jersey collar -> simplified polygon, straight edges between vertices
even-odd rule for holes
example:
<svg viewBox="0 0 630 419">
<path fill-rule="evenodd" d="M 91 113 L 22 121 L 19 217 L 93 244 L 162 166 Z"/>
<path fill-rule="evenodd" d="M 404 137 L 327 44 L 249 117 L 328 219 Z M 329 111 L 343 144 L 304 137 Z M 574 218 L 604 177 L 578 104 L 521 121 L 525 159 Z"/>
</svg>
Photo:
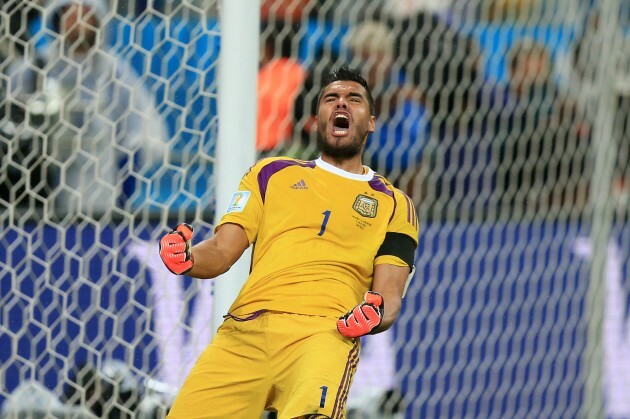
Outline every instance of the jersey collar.
<svg viewBox="0 0 630 419">
<path fill-rule="evenodd" d="M 353 180 L 366 181 L 370 181 L 374 176 L 374 172 L 370 167 L 363 166 L 367 168 L 367 173 L 363 174 L 359 174 L 351 173 L 336 167 L 324 161 L 320 157 L 315 160 L 316 165 L 324 170 L 345 178 Z"/>
</svg>

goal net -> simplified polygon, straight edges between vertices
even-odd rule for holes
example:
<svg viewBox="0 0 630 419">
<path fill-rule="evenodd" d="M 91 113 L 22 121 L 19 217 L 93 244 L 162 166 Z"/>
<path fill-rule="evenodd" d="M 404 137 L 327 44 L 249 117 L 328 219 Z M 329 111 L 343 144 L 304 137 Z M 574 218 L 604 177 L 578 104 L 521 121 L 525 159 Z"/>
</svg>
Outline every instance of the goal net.
<svg viewBox="0 0 630 419">
<path fill-rule="evenodd" d="M 371 86 L 376 103 L 376 129 L 367 142 L 363 160 L 409 195 L 417 205 L 421 229 L 415 276 L 392 331 L 365 339 L 359 369 L 350 392 L 349 415 L 356 417 L 572 417 L 604 409 L 612 418 L 630 415 L 627 353 L 630 322 L 628 276 L 630 249 L 628 224 L 629 76 L 628 7 L 621 2 L 529 1 L 269 1 L 263 2 L 262 55 L 259 82 L 259 115 L 272 115 L 259 119 L 257 145 L 261 154 L 286 154 L 307 159 L 317 156 L 316 119 L 317 96 L 323 75 L 331 68 L 347 62 L 359 68 Z M 279 89 L 274 80 L 285 81 Z"/>
<path fill-rule="evenodd" d="M 161 417 L 201 349 L 210 342 L 211 284 L 173 279 L 157 256 L 157 239 L 176 223 L 189 220 L 203 236 L 210 233 L 214 201 L 213 167 L 217 132 L 217 67 L 219 48 L 219 27 L 216 1 L 22 1 L 2 2 L 2 53 L 0 133 L 0 321 L 0 401 L 2 412 L 9 417 L 24 417 L 24 411 L 62 417 L 87 411 L 99 417 Z"/>
<path fill-rule="evenodd" d="M 262 0 L 258 92 L 239 92 L 245 100 L 258 100 L 257 149 L 260 156 L 285 155 L 306 159 L 316 158 L 315 116 L 318 90 L 324 73 L 345 62 L 358 67 L 369 82 L 376 101 L 376 129 L 367 142 L 363 161 L 389 179 L 415 201 L 421 225 L 415 272 L 397 321 L 390 331 L 363 339 L 361 359 L 348 402 L 348 415 L 355 418 L 484 417 L 576 417 L 588 410 L 618 418 L 630 416 L 630 166 L 630 7 L 620 0 L 422 1 L 370 0 Z M 157 239 L 178 221 L 192 222 L 201 236 L 211 234 L 215 197 L 213 174 L 217 131 L 217 63 L 220 47 L 219 9 L 216 1 L 62 1 L 8 0 L 1 10 L 0 204 L 0 410 L 8 416 L 39 410 L 57 416 L 88 411 L 102 417 L 119 414 L 162 418 L 195 359 L 211 338 L 212 292 L 208 282 L 172 278 L 157 256 Z"/>
</svg>

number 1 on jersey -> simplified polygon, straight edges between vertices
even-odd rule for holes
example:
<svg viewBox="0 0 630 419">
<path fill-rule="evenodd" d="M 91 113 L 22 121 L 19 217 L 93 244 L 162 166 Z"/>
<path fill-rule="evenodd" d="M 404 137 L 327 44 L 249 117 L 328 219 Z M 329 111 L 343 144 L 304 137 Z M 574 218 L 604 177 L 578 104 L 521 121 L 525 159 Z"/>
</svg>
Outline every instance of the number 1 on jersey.
<svg viewBox="0 0 630 419">
<path fill-rule="evenodd" d="M 326 386 L 319 387 L 322 391 L 320 402 L 320 408 L 324 408 L 327 394 L 327 391 L 328 387 Z"/>
<path fill-rule="evenodd" d="M 324 233 L 326 229 L 326 226 L 328 222 L 331 212 L 330 210 L 327 210 L 322 213 L 324 216 L 320 231 L 318 234 L 318 236 L 322 236 Z"/>
</svg>

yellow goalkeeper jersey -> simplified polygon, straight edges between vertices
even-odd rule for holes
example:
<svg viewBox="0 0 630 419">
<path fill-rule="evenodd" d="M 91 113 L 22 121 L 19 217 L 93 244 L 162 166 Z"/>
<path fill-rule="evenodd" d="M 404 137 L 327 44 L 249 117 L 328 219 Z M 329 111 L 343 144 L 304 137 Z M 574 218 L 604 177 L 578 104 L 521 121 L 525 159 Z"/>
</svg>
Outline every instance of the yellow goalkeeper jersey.
<svg viewBox="0 0 630 419">
<path fill-rule="evenodd" d="M 230 315 L 241 316 L 261 310 L 269 310 L 301 314 L 338 317 L 359 303 L 367 290 L 371 289 L 375 264 L 409 265 L 397 256 L 377 253 L 388 232 L 401 233 L 410 237 L 417 247 L 418 235 L 418 219 L 412 201 L 384 178 L 365 166 L 364 174 L 354 174 L 344 171 L 321 160 L 305 161 L 288 158 L 267 158 L 256 163 L 242 179 L 239 188 L 216 229 L 227 222 L 243 226 L 250 243 L 254 244 L 250 275 L 230 309 Z"/>
</svg>

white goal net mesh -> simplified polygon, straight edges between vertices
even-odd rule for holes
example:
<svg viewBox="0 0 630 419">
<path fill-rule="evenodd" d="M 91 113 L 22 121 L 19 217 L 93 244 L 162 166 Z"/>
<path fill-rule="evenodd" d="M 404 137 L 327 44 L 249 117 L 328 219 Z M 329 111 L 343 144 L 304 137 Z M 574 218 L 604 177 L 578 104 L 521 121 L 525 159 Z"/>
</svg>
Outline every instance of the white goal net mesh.
<svg viewBox="0 0 630 419">
<path fill-rule="evenodd" d="M 624 417 L 630 414 L 629 383 L 624 373 L 630 366 L 619 354 L 629 352 L 628 260 L 630 253 L 628 222 L 630 40 L 628 30 L 629 9 L 622 2 L 528 1 L 264 1 L 259 98 L 259 117 L 258 148 L 264 154 L 287 154 L 308 159 L 318 155 L 314 131 L 316 99 L 322 76 L 330 68 L 348 62 L 360 69 L 370 84 L 377 104 L 376 129 L 367 142 L 365 162 L 391 180 L 416 202 L 422 225 L 416 263 L 417 274 L 408 291 L 401 316 L 391 332 L 365 339 L 359 370 L 350 393 L 349 414 L 355 417 L 576 417 L 587 404 L 589 373 L 600 362 L 604 381 L 597 384 L 609 416 Z M 603 259 L 591 243 L 592 226 L 606 227 L 612 227 L 603 275 L 592 281 L 591 256 Z M 595 188 L 604 188 L 605 211 L 597 217 L 591 205 Z M 590 307 L 594 282 L 605 295 L 606 306 Z M 603 341 L 599 358 L 592 359 L 591 341 Z M 605 156 L 605 174 L 595 163 L 597 157 Z M 282 92 L 273 80 L 284 80 Z M 592 334 L 593 323 L 604 328 Z"/>
<path fill-rule="evenodd" d="M 156 239 L 177 222 L 189 219 L 203 234 L 208 234 L 214 208 L 213 157 L 217 134 L 217 76 L 220 31 L 216 2 L 68 1 L 18 1 L 2 2 L 2 98 L 0 120 L 0 296 L 0 402 L 4 413 L 10 416 L 25 410 L 65 417 L 68 409 L 80 415 L 88 410 L 99 417 L 164 416 L 165 409 L 199 351 L 209 340 L 211 297 L 207 285 L 187 280 L 174 282 L 157 257 Z"/>
<path fill-rule="evenodd" d="M 422 224 L 414 277 L 396 325 L 387 333 L 366 338 L 348 405 L 348 417 L 577 417 L 592 401 L 589 392 L 593 371 L 602 370 L 597 384 L 608 417 L 630 417 L 630 89 L 630 5 L 620 0 L 440 0 L 262 0 L 257 145 L 260 156 L 280 154 L 309 159 L 318 155 L 313 129 L 317 95 L 324 72 L 345 62 L 358 67 L 371 85 L 377 108 L 376 131 L 369 137 L 364 162 L 390 179 L 415 201 Z M 101 417 L 162 417 L 198 352 L 208 343 L 212 295 L 207 283 L 169 277 L 157 255 L 157 238 L 179 221 L 192 222 L 201 236 L 210 234 L 214 202 L 213 157 L 217 134 L 217 66 L 220 28 L 217 1 L 82 0 L 64 1 L 3 1 L 1 15 L 0 194 L 0 407 L 7 416 L 22 411 L 65 412 L 87 410 Z M 240 92 L 244 101 L 256 100 L 254 92 Z"/>
</svg>

